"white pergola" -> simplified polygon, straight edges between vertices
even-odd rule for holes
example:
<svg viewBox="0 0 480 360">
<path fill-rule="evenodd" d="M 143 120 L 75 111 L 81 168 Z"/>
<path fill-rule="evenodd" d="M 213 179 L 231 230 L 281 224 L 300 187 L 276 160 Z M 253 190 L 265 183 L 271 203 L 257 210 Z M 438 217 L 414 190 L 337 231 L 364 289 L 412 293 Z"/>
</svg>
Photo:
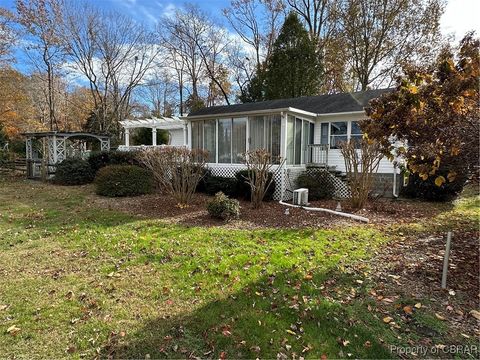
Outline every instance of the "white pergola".
<svg viewBox="0 0 480 360">
<path fill-rule="evenodd" d="M 152 128 L 152 146 L 157 146 L 157 129 L 164 130 L 183 130 L 183 140 L 185 145 L 187 142 L 187 125 L 186 121 L 181 119 L 178 117 L 153 117 L 148 119 L 144 119 L 126 120 L 120 121 L 120 123 L 124 129 L 125 133 L 125 147 L 130 147 L 130 129 L 143 128 Z"/>
</svg>

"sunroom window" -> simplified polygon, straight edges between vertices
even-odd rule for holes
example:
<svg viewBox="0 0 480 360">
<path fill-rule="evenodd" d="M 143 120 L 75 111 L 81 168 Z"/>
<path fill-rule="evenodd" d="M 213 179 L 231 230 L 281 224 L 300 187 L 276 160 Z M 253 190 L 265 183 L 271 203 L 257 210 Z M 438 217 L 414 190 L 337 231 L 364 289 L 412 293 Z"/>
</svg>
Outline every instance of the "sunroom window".
<svg viewBox="0 0 480 360">
<path fill-rule="evenodd" d="M 289 165 L 299 165 L 305 163 L 306 151 L 308 144 L 311 143 L 311 137 L 310 132 L 312 128 L 309 121 L 300 119 L 290 115 L 288 115 L 287 120 L 287 147 L 286 151 L 287 163 Z"/>
<path fill-rule="evenodd" d="M 260 116 L 249 117 L 249 150 L 260 149 L 265 149 L 270 152 L 275 163 L 278 163 L 280 154 L 280 144 L 281 122 L 281 118 L 279 114 L 274 115 Z"/>
</svg>

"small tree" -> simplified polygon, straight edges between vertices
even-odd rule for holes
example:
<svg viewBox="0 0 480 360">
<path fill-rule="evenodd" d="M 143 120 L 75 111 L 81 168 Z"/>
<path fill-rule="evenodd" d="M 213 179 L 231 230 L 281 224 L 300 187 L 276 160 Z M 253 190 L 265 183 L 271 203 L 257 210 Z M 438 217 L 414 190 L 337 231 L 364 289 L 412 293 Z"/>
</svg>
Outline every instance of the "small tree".
<svg viewBox="0 0 480 360">
<path fill-rule="evenodd" d="M 245 180 L 249 185 L 251 189 L 251 201 L 253 208 L 260 208 L 263 200 L 269 188 L 274 180 L 274 176 L 269 175 L 273 169 L 273 158 L 270 152 L 265 149 L 255 149 L 246 153 L 244 157 L 248 172 Z M 279 167 L 281 169 L 281 163 Z"/>
<path fill-rule="evenodd" d="M 380 147 L 378 143 L 368 138 L 364 138 L 360 142 L 356 141 L 343 142 L 340 146 L 341 153 L 344 158 L 346 168 L 347 178 L 349 182 L 351 193 L 350 199 L 352 207 L 357 209 L 363 207 L 367 200 L 373 183 L 375 173 L 377 172 L 380 160 L 383 156 L 380 151 Z M 357 147 L 359 143 L 360 148 Z"/>
<path fill-rule="evenodd" d="M 208 152 L 197 149 L 191 150 L 186 148 L 174 147 L 166 147 L 164 148 L 151 148 L 143 150 L 139 154 L 139 161 L 147 168 L 152 171 L 154 178 L 160 189 L 171 195 L 177 200 L 179 204 L 185 205 L 189 204 L 199 182 L 205 174 L 205 163 L 208 156 Z"/>
</svg>

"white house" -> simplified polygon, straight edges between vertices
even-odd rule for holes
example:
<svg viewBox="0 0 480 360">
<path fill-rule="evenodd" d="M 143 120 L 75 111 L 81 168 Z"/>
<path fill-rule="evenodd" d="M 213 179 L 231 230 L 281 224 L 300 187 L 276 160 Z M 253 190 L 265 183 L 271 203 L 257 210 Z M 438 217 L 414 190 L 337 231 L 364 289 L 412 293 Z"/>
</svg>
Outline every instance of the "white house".
<svg viewBox="0 0 480 360">
<path fill-rule="evenodd" d="M 294 187 L 296 177 L 310 165 L 340 172 L 345 172 L 345 165 L 338 146 L 339 142 L 362 137 L 358 122 L 366 117 L 364 110 L 369 101 L 389 91 L 389 88 L 351 93 L 344 93 L 265 101 L 261 102 L 209 107 L 190 113 L 187 117 L 176 120 L 175 126 L 183 122 L 184 147 L 206 149 L 209 154 L 208 166 L 214 175 L 232 177 L 242 166 L 242 155 L 247 151 L 258 148 L 267 148 L 275 158 L 286 159 L 283 165 L 276 175 L 276 197 L 280 198 L 286 189 Z M 384 158 L 381 162 L 378 171 L 377 191 L 385 195 L 394 194 L 393 174 L 398 171 L 393 163 Z M 348 189 L 341 180 L 336 179 L 339 196 L 345 195 Z M 165 122 L 162 127 L 167 129 Z"/>
</svg>

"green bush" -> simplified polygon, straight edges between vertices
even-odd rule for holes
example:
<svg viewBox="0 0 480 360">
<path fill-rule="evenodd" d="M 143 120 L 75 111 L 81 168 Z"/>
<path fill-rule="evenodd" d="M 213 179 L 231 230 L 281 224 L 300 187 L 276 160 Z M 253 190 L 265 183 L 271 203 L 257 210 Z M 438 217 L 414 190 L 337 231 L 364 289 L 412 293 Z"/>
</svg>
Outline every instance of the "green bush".
<svg viewBox="0 0 480 360">
<path fill-rule="evenodd" d="M 249 170 L 239 170 L 235 175 L 236 180 L 237 178 L 237 193 L 236 191 L 237 196 L 245 199 L 250 201 L 251 193 L 251 188 L 248 182 L 248 178 Z M 272 200 L 275 190 L 275 181 L 272 181 L 267 191 L 263 200 L 268 201 Z M 268 174 L 268 181 L 272 180 L 273 175 L 270 171 Z"/>
<path fill-rule="evenodd" d="M 299 188 L 307 188 L 309 191 L 309 200 L 331 199 L 333 197 L 335 189 L 331 176 L 331 174 L 324 170 L 317 170 L 309 169 L 304 172 L 298 176 L 296 182 Z"/>
<path fill-rule="evenodd" d="M 95 178 L 96 194 L 111 197 L 134 196 L 146 194 L 151 192 L 153 188 L 153 177 L 150 171 L 134 165 L 110 165 L 100 169 Z"/>
<path fill-rule="evenodd" d="M 227 221 L 229 220 L 238 218 L 240 215 L 240 205 L 238 200 L 231 199 L 222 192 L 218 192 L 212 200 L 207 203 L 207 210 L 211 217 Z"/>
<path fill-rule="evenodd" d="M 134 165 L 139 166 L 141 165 L 137 158 L 137 151 L 103 151 L 90 154 L 88 161 L 95 174 L 100 169 L 109 165 Z"/>
<path fill-rule="evenodd" d="M 208 175 L 204 179 L 204 191 L 206 194 L 213 195 L 219 192 L 221 192 L 228 196 L 234 197 L 238 197 L 237 186 L 237 179 L 235 178 Z"/>
<path fill-rule="evenodd" d="M 58 184 L 63 185 L 80 185 L 89 183 L 93 181 L 94 177 L 94 173 L 90 165 L 87 161 L 80 158 L 68 158 L 56 165 L 55 175 L 53 181 Z"/>
<path fill-rule="evenodd" d="M 467 179 L 466 171 L 459 170 L 455 179 L 451 182 L 448 180 L 440 186 L 435 185 L 435 180 L 437 176 L 443 176 L 447 180 L 448 170 L 439 169 L 435 175 L 430 177 L 426 180 L 421 179 L 416 173 L 409 175 L 408 183 L 402 190 L 401 195 L 412 198 L 419 198 L 431 201 L 450 201 L 462 191 Z"/>
</svg>

